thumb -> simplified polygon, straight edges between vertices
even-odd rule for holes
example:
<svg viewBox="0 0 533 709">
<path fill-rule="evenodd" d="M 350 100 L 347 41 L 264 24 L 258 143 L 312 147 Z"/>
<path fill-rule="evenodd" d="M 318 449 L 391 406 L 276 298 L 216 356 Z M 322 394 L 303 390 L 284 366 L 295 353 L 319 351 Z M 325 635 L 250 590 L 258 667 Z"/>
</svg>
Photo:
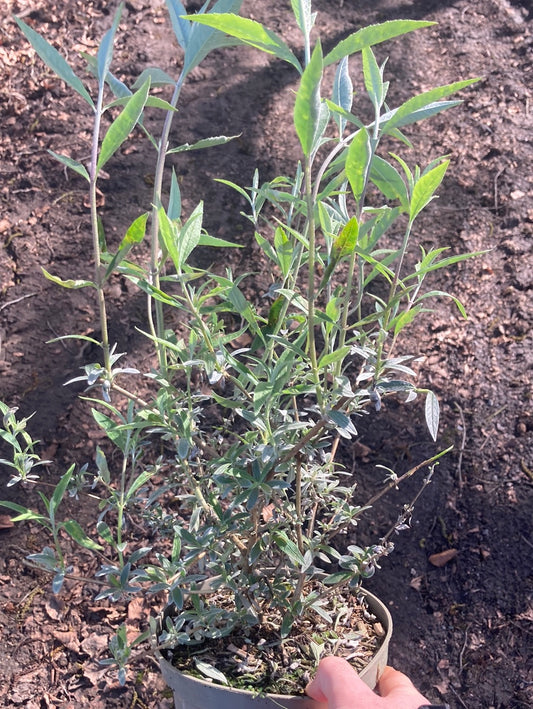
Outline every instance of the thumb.
<svg viewBox="0 0 533 709">
<path fill-rule="evenodd" d="M 329 655 L 321 660 L 315 677 L 307 686 L 306 691 L 309 696 L 319 702 L 327 702 L 329 709 L 352 709 L 359 706 L 371 708 L 378 705 L 379 700 L 376 696 L 359 677 L 351 665 L 344 659 Z"/>
<path fill-rule="evenodd" d="M 394 701 L 394 705 L 400 706 L 406 709 L 416 709 L 422 705 L 427 703 L 427 699 L 416 689 L 411 681 L 407 676 L 391 667 L 386 667 L 378 683 L 378 687 L 381 697 Z"/>
</svg>

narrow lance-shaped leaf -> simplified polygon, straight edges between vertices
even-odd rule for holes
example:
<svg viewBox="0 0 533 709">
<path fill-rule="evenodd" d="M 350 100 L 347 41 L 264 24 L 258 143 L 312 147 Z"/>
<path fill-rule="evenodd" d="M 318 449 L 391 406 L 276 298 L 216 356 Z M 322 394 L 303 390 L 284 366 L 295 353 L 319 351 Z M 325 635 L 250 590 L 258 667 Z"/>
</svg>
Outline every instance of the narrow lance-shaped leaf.
<svg viewBox="0 0 533 709">
<path fill-rule="evenodd" d="M 79 78 L 61 54 L 38 33 L 19 18 L 14 17 L 19 27 L 39 56 L 55 74 L 80 95 L 90 106 L 94 108 L 94 103 L 90 95 Z"/>
<path fill-rule="evenodd" d="M 320 85 L 322 77 L 323 67 L 322 51 L 320 41 L 318 41 L 310 60 L 302 75 L 295 102 L 294 111 L 294 122 L 297 134 L 301 144 L 304 155 L 308 158 L 313 151 L 320 115 Z"/>
<path fill-rule="evenodd" d="M 178 220 L 181 215 L 181 193 L 178 180 L 174 168 L 172 168 L 169 202 L 167 213 L 170 220 Z"/>
<path fill-rule="evenodd" d="M 301 65 L 286 43 L 275 33 L 267 29 L 257 21 L 241 17 L 232 13 L 207 13 L 202 15 L 186 16 L 188 20 L 208 26 L 223 32 L 247 44 L 274 56 L 291 64 L 301 73 Z"/>
<path fill-rule="evenodd" d="M 368 178 L 368 174 L 372 158 L 372 150 L 369 135 L 367 129 L 363 127 L 357 132 L 349 146 L 345 164 L 346 174 L 356 202 L 359 202 L 364 192 Z"/>
<path fill-rule="evenodd" d="M 229 136 L 219 136 L 202 139 L 192 144 L 186 143 L 171 149 L 167 151 L 167 154 L 171 154 L 184 152 L 202 149 L 222 145 L 227 143 L 234 139 L 239 137 L 239 135 Z"/>
<path fill-rule="evenodd" d="M 362 51 L 362 58 L 364 81 L 367 92 L 376 110 L 380 109 L 385 99 L 385 87 L 382 76 L 382 70 L 378 65 L 374 53 L 370 47 L 365 47 Z"/>
<path fill-rule="evenodd" d="M 158 210 L 158 219 L 161 238 L 166 249 L 171 258 L 178 273 L 181 271 L 181 257 L 177 247 L 178 237 L 178 225 L 169 218 L 163 207 Z"/>
<path fill-rule="evenodd" d="M 356 247 L 358 239 L 359 229 L 358 219 L 354 216 L 346 223 L 339 234 L 334 241 L 331 252 L 329 262 L 324 272 L 319 288 L 320 291 L 329 280 L 340 259 L 351 254 Z"/>
<path fill-rule="evenodd" d="M 117 30 L 123 8 L 123 4 L 121 3 L 115 15 L 113 23 L 110 29 L 105 34 L 100 44 L 97 55 L 97 72 L 99 83 L 105 81 L 112 59 L 114 38 Z"/>
<path fill-rule="evenodd" d="M 341 107 L 345 112 L 350 112 L 353 102 L 353 84 L 349 72 L 349 61 L 348 57 L 344 57 L 339 63 L 337 67 L 334 79 L 332 97 L 332 102 Z M 335 113 L 334 119 L 339 127 L 339 132 L 342 136 L 346 125 L 346 118 Z"/>
<path fill-rule="evenodd" d="M 110 126 L 107 131 L 103 139 L 97 164 L 97 172 L 103 167 L 128 137 L 139 119 L 146 103 L 150 86 L 150 81 L 148 78 L 142 87 L 134 94 L 129 99 L 123 110 Z"/>
<path fill-rule="evenodd" d="M 479 251 L 477 252 L 472 252 L 448 257 L 425 267 L 417 269 L 415 272 L 404 277 L 404 281 L 407 281 L 411 279 L 418 278 L 422 275 L 435 270 L 445 268 L 449 266 L 473 257 L 479 256 L 488 252 L 486 251 Z"/>
<path fill-rule="evenodd" d="M 178 241 L 178 248 L 180 255 L 181 265 L 185 264 L 190 254 L 200 242 L 203 217 L 203 202 L 200 202 L 193 211 L 179 232 Z"/>
<path fill-rule="evenodd" d="M 291 5 L 297 24 L 299 28 L 305 36 L 309 34 L 314 24 L 316 13 L 311 12 L 312 5 L 311 0 L 291 0 Z"/>
<path fill-rule="evenodd" d="M 19 513 L 16 517 L 11 518 L 12 522 L 24 521 L 28 520 L 31 521 L 35 521 L 46 526 L 48 521 L 46 517 L 37 512 L 13 502 L 7 501 L 0 501 L 0 506 L 7 508 Z"/>
<path fill-rule="evenodd" d="M 431 436 L 435 442 L 437 440 L 440 415 L 440 409 L 438 400 L 436 396 L 431 390 L 427 392 L 425 406 L 425 413 L 426 423 Z"/>
<path fill-rule="evenodd" d="M 71 519 L 65 521 L 62 525 L 66 532 L 71 536 L 73 540 L 81 546 L 87 549 L 96 551 L 104 549 L 103 547 L 86 535 L 84 531 L 77 521 Z"/>
<path fill-rule="evenodd" d="M 437 297 L 444 298 L 448 298 L 452 300 L 458 309 L 464 319 L 468 318 L 466 310 L 463 304 L 458 298 L 447 292 L 439 290 L 433 290 L 425 293 L 421 296 L 415 301 L 415 305 L 424 300 L 430 298 Z"/>
<path fill-rule="evenodd" d="M 406 20 L 392 20 L 383 23 L 369 26 L 359 30 L 340 42 L 324 59 L 324 65 L 327 66 L 336 62 L 344 57 L 362 50 L 363 48 L 375 45 L 395 37 L 402 35 L 420 28 L 424 28 L 437 24 L 434 22 Z"/>
<path fill-rule="evenodd" d="M 342 258 L 351 254 L 357 243 L 359 228 L 359 224 L 357 218 L 354 216 L 345 224 L 337 238 L 335 240 L 333 246 L 333 254 L 335 258 Z"/>
<path fill-rule="evenodd" d="M 277 257 L 277 261 L 284 277 L 288 275 L 291 265 L 293 250 L 292 245 L 286 233 L 281 226 L 278 226 L 275 231 L 274 242 L 275 250 Z"/>
<path fill-rule="evenodd" d="M 399 200 L 404 211 L 409 211 L 409 199 L 405 183 L 398 171 L 389 163 L 377 155 L 373 158 L 370 175 L 371 181 L 375 184 L 385 197 L 390 200 Z"/>
<path fill-rule="evenodd" d="M 398 128 L 428 116 L 433 115 L 439 111 L 456 104 L 456 102 L 438 104 L 437 102 L 446 97 L 478 81 L 478 78 L 455 82 L 451 84 L 440 86 L 413 97 L 400 106 L 381 117 L 380 128 L 385 132 L 390 132 L 392 128 Z M 427 115 L 423 112 L 426 111 Z"/>
<path fill-rule="evenodd" d="M 132 86 L 133 90 L 136 90 L 142 87 L 148 77 L 150 80 L 150 87 L 155 88 L 175 84 L 175 80 L 168 74 L 158 67 L 149 67 L 143 70 L 137 78 Z"/>
<path fill-rule="evenodd" d="M 182 3 L 178 0 L 165 0 L 171 21 L 172 26 L 178 42 L 182 49 L 186 50 L 188 46 L 190 34 L 192 28 L 182 16 L 186 15 L 186 10 Z"/>
<path fill-rule="evenodd" d="M 91 181 L 87 170 L 83 164 L 67 156 L 56 153 L 52 150 L 48 150 L 48 153 L 54 157 L 57 160 L 77 173 L 83 177 L 88 181 Z"/>
<path fill-rule="evenodd" d="M 441 183 L 449 164 L 449 159 L 445 161 L 427 173 L 421 176 L 419 180 L 415 183 L 411 200 L 409 217 L 412 222 L 416 217 L 433 198 L 436 190 Z"/>
<path fill-rule="evenodd" d="M 105 275 L 106 280 L 116 268 L 130 251 L 134 244 L 142 242 L 145 235 L 148 213 L 144 213 L 135 219 L 128 229 L 120 245 L 118 250 L 107 267 Z"/>
<path fill-rule="evenodd" d="M 227 36 L 222 32 L 213 29 L 207 26 L 196 24 L 191 29 L 187 47 L 185 53 L 181 77 L 184 77 L 193 69 L 200 64 L 203 60 L 212 50 L 228 46 L 232 46 L 239 43 L 239 41 Z M 243 0 L 218 0 L 213 6 L 211 11 L 207 14 L 218 13 L 237 13 L 240 9 Z M 207 6 L 205 2 L 199 14 L 203 14 Z M 190 15 L 187 19 L 191 19 Z"/>
<path fill-rule="evenodd" d="M 240 314 L 249 325 L 252 332 L 263 340 L 263 335 L 259 327 L 257 316 L 241 291 L 234 283 L 231 288 L 227 292 L 227 298 L 235 308 L 236 312 Z"/>
<path fill-rule="evenodd" d="M 51 274 L 45 269 L 42 266 L 41 269 L 46 279 L 59 285 L 65 288 L 72 289 L 77 289 L 87 287 L 87 286 L 96 287 L 95 283 L 91 281 L 85 280 L 80 280 L 68 279 L 64 280 L 59 277 L 55 276 Z"/>
<path fill-rule="evenodd" d="M 63 498 L 71 478 L 74 471 L 74 465 L 72 465 L 66 473 L 60 478 L 50 499 L 49 512 L 52 521 L 55 517 L 55 513 Z"/>
</svg>

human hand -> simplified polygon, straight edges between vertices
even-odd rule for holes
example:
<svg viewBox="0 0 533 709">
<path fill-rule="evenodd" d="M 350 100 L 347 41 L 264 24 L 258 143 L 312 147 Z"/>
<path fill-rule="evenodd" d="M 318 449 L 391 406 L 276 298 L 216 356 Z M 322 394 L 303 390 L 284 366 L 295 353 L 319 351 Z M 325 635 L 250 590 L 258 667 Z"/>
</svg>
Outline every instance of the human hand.
<svg viewBox="0 0 533 709">
<path fill-rule="evenodd" d="M 315 678 L 311 681 L 306 689 L 307 695 L 320 702 L 327 702 L 328 709 L 415 709 L 428 704 L 428 700 L 418 692 L 408 677 L 390 667 L 386 667 L 378 683 L 379 696 L 374 693 L 359 677 L 350 664 L 344 659 L 332 656 L 328 656 L 321 660 Z"/>
</svg>

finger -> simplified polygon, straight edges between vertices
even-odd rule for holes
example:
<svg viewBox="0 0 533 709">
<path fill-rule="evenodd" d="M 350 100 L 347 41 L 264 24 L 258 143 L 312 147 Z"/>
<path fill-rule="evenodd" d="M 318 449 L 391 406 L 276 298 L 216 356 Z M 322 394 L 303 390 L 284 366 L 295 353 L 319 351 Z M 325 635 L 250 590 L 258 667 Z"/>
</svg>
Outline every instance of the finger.
<svg viewBox="0 0 533 709">
<path fill-rule="evenodd" d="M 329 656 L 321 660 L 315 677 L 308 686 L 306 690 L 307 694 L 319 702 L 328 702 L 328 706 L 333 709 L 354 709 L 358 707 L 372 707 L 377 699 L 376 695 L 369 689 L 359 677 L 351 665 L 345 660 L 339 657 Z"/>
<path fill-rule="evenodd" d="M 411 706 L 417 706 L 428 701 L 418 691 L 407 676 L 391 667 L 386 667 L 378 683 L 378 687 L 381 697 L 386 697 L 398 700 L 402 699 L 409 703 L 405 703 L 406 709 Z"/>
</svg>

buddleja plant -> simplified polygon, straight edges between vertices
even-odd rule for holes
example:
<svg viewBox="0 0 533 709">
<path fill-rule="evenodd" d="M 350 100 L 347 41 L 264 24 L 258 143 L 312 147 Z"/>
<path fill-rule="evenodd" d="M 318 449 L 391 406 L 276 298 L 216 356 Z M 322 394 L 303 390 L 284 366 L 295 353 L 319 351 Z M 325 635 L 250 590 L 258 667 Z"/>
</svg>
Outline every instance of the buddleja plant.
<svg viewBox="0 0 533 709">
<path fill-rule="evenodd" d="M 429 308 L 430 298 L 450 296 L 464 316 L 463 305 L 452 295 L 425 288 L 426 275 L 469 257 L 419 248 L 419 259 L 411 269 L 406 255 L 413 244 L 417 218 L 434 197 L 450 163 L 444 156 L 412 170 L 402 156 L 381 151 L 383 137 L 413 148 L 402 129 L 459 104 L 447 97 L 473 83 L 471 79 L 432 89 L 391 108 L 387 101 L 389 85 L 371 47 L 384 41 L 434 24 L 400 19 L 360 29 L 324 55 L 320 38 L 312 40 L 316 16 L 308 0 L 290 2 L 305 45 L 301 60 L 279 36 L 255 21 L 233 14 L 242 3 L 219 0 L 211 11 L 187 16 L 180 2 L 167 0 L 174 32 L 185 53 L 182 73 L 176 82 L 158 69 L 145 70 L 130 90 L 111 73 L 112 46 L 120 15 L 102 41 L 96 58 L 87 58 L 98 85 L 96 102 L 59 53 L 19 19 L 23 32 L 50 67 L 86 100 L 94 114 L 93 150 L 89 166 L 59 154 L 57 158 L 88 181 L 96 268 L 94 281 L 64 281 L 45 273 L 62 286 L 95 288 L 100 309 L 102 362 L 86 364 L 83 380 L 102 396 L 92 399 L 94 418 L 123 457 L 120 469 L 109 464 L 103 449 L 97 448 L 96 471 L 70 469 L 62 477 L 50 499 L 42 496 L 46 515 L 9 502 L 1 503 L 19 513 L 15 520 L 35 519 L 50 530 L 55 544 L 30 559 L 53 573 L 56 592 L 70 571 L 60 532 L 106 559 L 97 574 L 101 599 L 122 600 L 140 593 L 166 592 L 172 611 L 159 638 L 162 645 L 194 646 L 239 632 L 246 637 L 283 639 L 315 617 L 332 626 L 332 602 L 339 608 L 339 594 L 357 588 L 392 548 L 391 533 L 405 526 L 415 500 L 406 503 L 393 527 L 372 545 L 335 544 L 342 534 L 352 539 L 358 521 L 380 496 L 423 468 L 428 470 L 421 487 L 428 485 L 441 452 L 400 476 L 387 469 L 383 488 L 370 500 L 356 500 L 356 483 L 336 460 L 340 440 L 357 437 L 357 418 L 379 411 L 383 397 L 400 395 L 407 401 L 425 395 L 427 427 L 436 440 L 440 410 L 434 393 L 416 385 L 411 363 L 420 353 L 399 350 L 405 328 Z M 247 217 L 273 277 L 271 289 L 253 302 L 242 292 L 243 275 L 194 267 L 189 256 L 200 246 L 231 247 L 204 232 L 202 202 L 183 219 L 177 178 L 172 173 L 167 204 L 163 203 L 163 175 L 167 155 L 226 142 L 228 137 L 206 138 L 193 145 L 169 147 L 170 126 L 184 78 L 212 48 L 240 43 L 249 45 L 293 66 L 297 84 L 293 120 L 302 153 L 295 174 L 263 182 L 256 171 L 248 187 L 219 180 L 237 190 L 248 204 Z M 156 165 L 153 210 L 134 220 L 115 254 L 106 247 L 96 204 L 97 177 L 137 125 L 153 145 Z M 136 369 L 115 368 L 118 357 L 107 338 L 106 284 L 112 273 L 121 273 L 149 295 L 146 335 L 154 345 L 154 365 L 139 389 Z M 84 529 L 73 519 L 57 523 L 57 509 L 66 493 L 81 494 L 88 485 L 101 497 L 95 529 Z M 17 480 L 29 479 L 34 462 L 23 424 L 5 404 L 3 437 L 16 451 L 30 450 L 30 456 L 16 458 Z M 365 123 L 352 112 L 353 86 L 348 62 L 354 54 L 362 63 L 363 88 L 373 109 L 373 120 Z M 131 651 L 123 626 L 109 648 L 124 680 L 124 668 Z M 129 514 L 145 525 L 160 546 L 139 546 L 125 521 Z M 150 108 L 167 112 L 159 140 L 147 132 L 142 116 Z M 150 222 L 151 257 L 148 265 L 132 261 L 132 247 L 143 239 Z M 150 94 L 151 87 L 171 83 L 174 92 L 168 104 Z M 165 308 L 179 312 L 179 335 L 165 326 Z M 101 139 L 103 115 L 117 105 L 121 110 Z M 327 89 L 324 75 L 331 64 L 336 67 L 333 85 Z M 309 638 L 308 654 L 316 657 L 318 644 Z M 115 96 L 106 105 L 104 97 L 110 90 Z"/>
</svg>

